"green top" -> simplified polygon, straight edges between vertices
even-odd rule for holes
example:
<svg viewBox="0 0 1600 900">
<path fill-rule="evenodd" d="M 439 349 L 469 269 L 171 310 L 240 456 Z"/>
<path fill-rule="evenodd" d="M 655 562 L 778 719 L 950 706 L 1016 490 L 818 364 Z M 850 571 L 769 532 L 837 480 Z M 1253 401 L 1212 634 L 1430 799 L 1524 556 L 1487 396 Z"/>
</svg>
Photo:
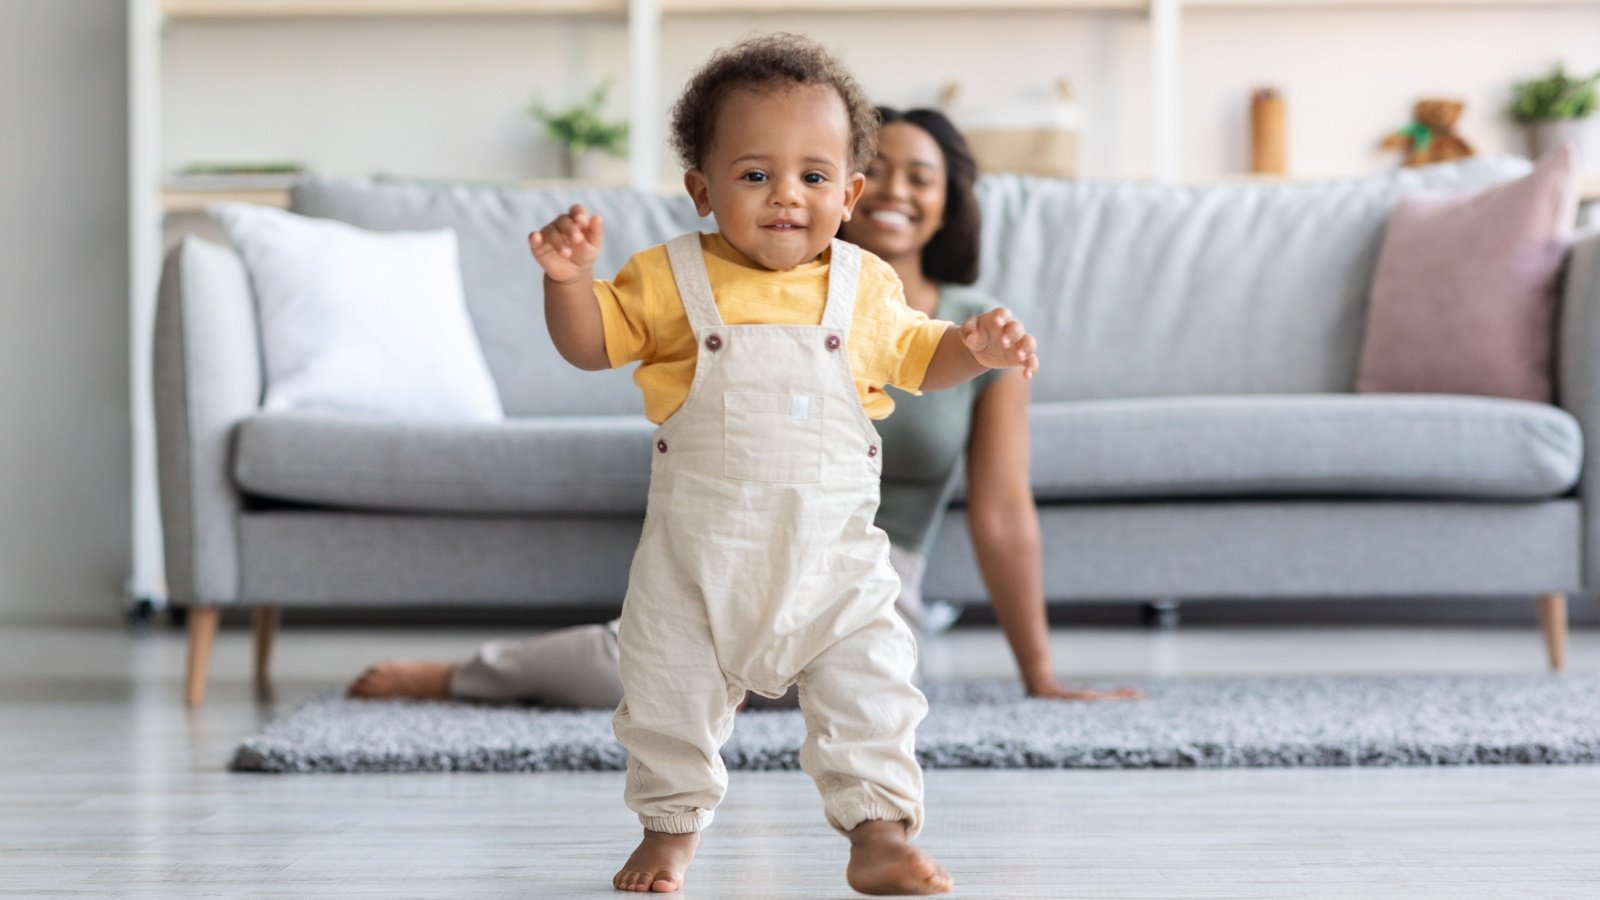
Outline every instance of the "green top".
<svg viewBox="0 0 1600 900">
<path fill-rule="evenodd" d="M 975 400 L 999 373 L 995 369 L 954 388 L 916 396 L 888 387 L 895 401 L 894 413 L 875 424 L 882 438 L 884 457 L 880 507 L 875 520 L 895 544 L 921 554 L 938 530 L 955 485 L 957 472 L 969 442 Z M 941 285 L 936 317 L 960 324 L 972 316 L 994 309 L 998 304 L 988 296 L 962 285 Z"/>
</svg>

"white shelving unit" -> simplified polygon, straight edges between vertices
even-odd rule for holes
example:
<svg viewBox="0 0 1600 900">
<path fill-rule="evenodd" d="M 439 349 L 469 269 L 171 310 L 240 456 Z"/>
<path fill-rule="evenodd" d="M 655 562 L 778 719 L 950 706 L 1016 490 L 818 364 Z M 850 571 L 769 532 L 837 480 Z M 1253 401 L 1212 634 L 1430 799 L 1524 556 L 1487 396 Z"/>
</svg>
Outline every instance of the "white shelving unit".
<svg viewBox="0 0 1600 900">
<path fill-rule="evenodd" d="M 164 33 L 187 22 L 229 20 L 490 17 L 614 17 L 627 25 L 630 90 L 630 184 L 647 190 L 656 187 L 662 99 L 659 93 L 662 19 L 667 16 L 757 13 L 915 13 L 1024 11 L 1116 14 L 1146 17 L 1150 26 L 1152 178 L 1176 180 L 1183 155 L 1181 128 L 1181 49 L 1185 16 L 1212 10 L 1562 6 L 1594 6 L 1600 11 L 1600 0 L 128 0 L 129 44 L 130 315 L 133 500 L 133 571 L 127 588 L 132 599 L 165 599 L 157 500 L 150 370 L 154 305 L 162 258 L 163 222 L 168 213 L 195 212 L 214 202 L 237 200 L 283 205 L 286 191 L 260 188 L 168 189 L 163 171 L 162 65 Z M 1600 182 L 1585 188 L 1587 197 L 1600 198 Z"/>
<path fill-rule="evenodd" d="M 128 0 L 129 41 L 129 238 L 130 274 L 129 301 L 132 500 L 132 568 L 126 588 L 129 600 L 166 601 L 156 480 L 151 369 L 154 308 L 162 261 L 163 227 L 160 64 L 162 15 L 154 0 Z"/>
</svg>

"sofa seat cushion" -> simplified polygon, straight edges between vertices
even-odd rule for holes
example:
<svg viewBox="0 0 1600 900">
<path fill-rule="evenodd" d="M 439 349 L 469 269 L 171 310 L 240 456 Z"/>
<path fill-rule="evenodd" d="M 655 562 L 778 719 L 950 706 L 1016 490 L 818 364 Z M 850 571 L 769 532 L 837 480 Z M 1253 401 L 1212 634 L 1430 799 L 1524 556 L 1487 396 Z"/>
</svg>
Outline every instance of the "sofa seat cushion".
<svg viewBox="0 0 1600 900">
<path fill-rule="evenodd" d="M 1583 435 L 1575 418 L 1551 405 L 1504 399 L 1438 395 L 1359 396 L 1330 394 L 1161 398 L 1034 404 L 1031 410 L 1033 449 L 1032 478 L 1038 500 L 1119 499 L 1190 497 L 1363 495 L 1518 500 L 1543 499 L 1567 494 L 1578 481 Z"/>
<path fill-rule="evenodd" d="M 282 501 L 335 508 L 459 514 L 644 514 L 648 489 L 653 425 L 641 416 L 509 418 L 501 422 L 448 424 L 301 412 L 256 414 L 239 425 L 233 468 L 235 480 L 245 494 Z"/>
</svg>

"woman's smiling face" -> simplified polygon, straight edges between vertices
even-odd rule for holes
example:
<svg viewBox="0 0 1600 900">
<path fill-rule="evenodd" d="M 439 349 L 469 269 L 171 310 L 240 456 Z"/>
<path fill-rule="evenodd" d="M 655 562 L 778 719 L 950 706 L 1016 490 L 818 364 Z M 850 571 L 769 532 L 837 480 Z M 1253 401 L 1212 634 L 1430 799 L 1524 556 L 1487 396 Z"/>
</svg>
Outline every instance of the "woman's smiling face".
<svg viewBox="0 0 1600 900">
<path fill-rule="evenodd" d="M 887 260 L 919 254 L 943 224 L 947 187 L 947 173 L 943 154 L 933 136 L 910 122 L 895 122 L 879 128 L 877 156 L 865 171 L 866 185 L 853 218 L 844 225 L 842 237 Z"/>
</svg>

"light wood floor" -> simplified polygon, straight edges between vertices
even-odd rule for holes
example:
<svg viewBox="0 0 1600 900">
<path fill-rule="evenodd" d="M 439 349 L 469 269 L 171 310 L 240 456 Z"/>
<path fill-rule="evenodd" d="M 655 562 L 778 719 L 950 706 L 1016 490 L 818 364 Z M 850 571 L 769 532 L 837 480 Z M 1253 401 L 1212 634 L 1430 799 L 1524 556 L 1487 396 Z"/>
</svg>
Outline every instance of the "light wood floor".
<svg viewBox="0 0 1600 900">
<path fill-rule="evenodd" d="M 290 615 L 278 644 L 279 699 L 263 706 L 249 697 L 249 635 L 226 630 L 219 640 L 209 702 L 190 714 L 179 703 L 184 648 L 181 634 L 161 629 L 137 639 L 115 630 L 0 628 L 0 894 L 8 896 L 179 897 L 572 898 L 613 896 L 608 877 L 637 840 L 637 825 L 620 801 L 621 775 L 256 776 L 228 774 L 223 767 L 236 741 L 309 694 L 338 685 L 366 663 L 388 655 L 450 656 L 467 650 L 488 632 L 297 630 Z M 1600 767 L 1213 771 L 935 771 L 928 774 L 929 825 L 922 841 L 956 874 L 958 897 L 979 898 L 1593 898 L 1600 894 Z M 1079 629 L 1054 636 L 1059 670 L 1080 680 L 1235 674 L 1542 671 L 1543 651 L 1530 608 L 1528 629 L 1387 628 Z M 704 843 L 683 895 L 697 900 L 844 897 L 845 843 L 824 826 L 813 786 L 799 773 L 734 773 L 728 798 Z M 961 631 L 934 642 L 926 658 L 933 679 L 1009 673 L 1010 662 L 997 632 Z M 1600 631 L 1575 631 L 1570 664 L 1573 673 L 1600 673 Z"/>
</svg>

